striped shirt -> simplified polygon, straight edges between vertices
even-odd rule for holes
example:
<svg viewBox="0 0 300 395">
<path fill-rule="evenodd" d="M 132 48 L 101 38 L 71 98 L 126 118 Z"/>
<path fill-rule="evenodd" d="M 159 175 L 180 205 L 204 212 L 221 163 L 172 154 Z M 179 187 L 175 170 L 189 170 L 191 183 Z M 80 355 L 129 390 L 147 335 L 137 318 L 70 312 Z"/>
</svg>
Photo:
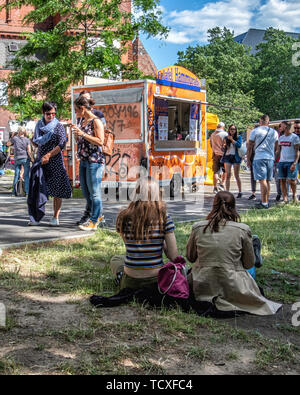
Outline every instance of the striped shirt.
<svg viewBox="0 0 300 395">
<path fill-rule="evenodd" d="M 163 260 L 163 247 L 166 234 L 175 231 L 175 226 L 171 218 L 168 216 L 162 232 L 159 228 L 159 224 L 151 228 L 149 232 L 149 240 L 135 240 L 131 239 L 127 236 L 125 239 L 126 255 L 125 262 L 125 266 L 129 268 L 138 269 L 156 269 L 162 267 L 164 263 Z"/>
</svg>

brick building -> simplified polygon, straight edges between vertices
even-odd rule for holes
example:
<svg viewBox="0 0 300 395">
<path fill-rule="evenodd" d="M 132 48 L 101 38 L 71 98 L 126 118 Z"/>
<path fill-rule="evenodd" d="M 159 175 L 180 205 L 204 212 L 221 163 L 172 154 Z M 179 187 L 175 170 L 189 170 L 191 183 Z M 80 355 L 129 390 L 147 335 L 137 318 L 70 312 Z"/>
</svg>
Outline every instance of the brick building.
<svg viewBox="0 0 300 395">
<path fill-rule="evenodd" d="M 139 38 L 138 36 L 134 41 L 132 45 L 132 51 L 133 59 L 137 64 L 138 69 L 142 71 L 146 76 L 151 76 L 155 77 L 156 75 L 157 69 L 153 61 Z"/>
<path fill-rule="evenodd" d="M 4 81 L 12 70 L 9 66 L 9 62 L 14 56 L 17 50 L 26 44 L 24 33 L 31 33 L 37 30 L 42 30 L 46 31 L 51 29 L 61 20 L 59 15 L 54 16 L 37 25 L 31 24 L 24 26 L 21 21 L 33 7 L 28 6 L 24 6 L 20 8 L 12 9 L 5 7 L 0 11 L 0 126 L 5 128 L 9 119 L 14 119 L 14 115 L 3 109 L 1 106 L 7 104 L 4 97 L 1 93 L 6 86 Z M 143 46 L 138 37 L 134 42 L 129 44 L 129 50 L 127 54 L 123 55 L 122 60 L 123 63 L 129 62 L 135 60 L 145 75 L 155 75 L 156 68 Z M 124 0 L 121 6 L 122 11 L 131 11 L 131 0 Z M 0 0 L 0 6 L 9 4 L 9 0 Z M 133 52 L 133 45 L 135 49 Z"/>
</svg>

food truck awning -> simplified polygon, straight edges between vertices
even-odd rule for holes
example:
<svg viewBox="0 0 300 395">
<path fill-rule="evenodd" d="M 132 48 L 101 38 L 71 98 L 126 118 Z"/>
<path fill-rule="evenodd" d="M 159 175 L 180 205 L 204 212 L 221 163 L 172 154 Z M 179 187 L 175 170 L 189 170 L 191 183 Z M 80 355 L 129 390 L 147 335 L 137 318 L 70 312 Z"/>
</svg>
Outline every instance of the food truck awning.
<svg viewBox="0 0 300 395">
<path fill-rule="evenodd" d="M 138 103 L 142 101 L 144 89 L 143 87 L 139 87 L 135 88 L 127 88 L 123 89 L 103 90 L 104 91 L 94 90 L 96 91 L 91 90 L 92 96 L 96 103 L 96 105 L 108 105 L 117 104 L 134 103 Z M 75 100 L 79 96 L 79 92 L 74 94 Z"/>
<path fill-rule="evenodd" d="M 219 119 L 217 115 L 212 113 L 207 113 L 207 129 L 216 129 L 219 122 Z"/>
</svg>

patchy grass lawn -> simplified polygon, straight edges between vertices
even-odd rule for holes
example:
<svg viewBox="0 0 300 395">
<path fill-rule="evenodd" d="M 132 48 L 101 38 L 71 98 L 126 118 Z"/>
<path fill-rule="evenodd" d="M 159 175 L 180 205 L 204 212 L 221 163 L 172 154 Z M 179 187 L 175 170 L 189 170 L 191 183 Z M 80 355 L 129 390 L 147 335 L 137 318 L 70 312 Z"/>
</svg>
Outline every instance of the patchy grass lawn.
<svg viewBox="0 0 300 395">
<path fill-rule="evenodd" d="M 100 230 L 91 238 L 29 246 L 4 252 L 1 258 L 0 271 L 0 300 L 7 307 L 7 326 L 0 330 L 0 374 L 178 374 L 191 375 L 200 374 L 300 374 L 300 327 L 292 326 L 292 304 L 300 298 L 300 239 L 299 228 L 300 208 L 293 205 L 264 211 L 249 210 L 242 218 L 262 240 L 264 264 L 257 272 L 257 280 L 270 299 L 284 303 L 283 309 L 275 316 L 265 317 L 247 316 L 224 320 L 213 320 L 175 310 L 152 310 L 137 304 L 105 309 L 95 309 L 88 303 L 88 297 L 92 294 L 110 295 L 116 292 L 108 264 L 111 257 L 124 252 L 123 244 L 117 233 Z M 177 224 L 176 235 L 180 254 L 185 255 L 185 246 L 193 224 Z"/>
</svg>

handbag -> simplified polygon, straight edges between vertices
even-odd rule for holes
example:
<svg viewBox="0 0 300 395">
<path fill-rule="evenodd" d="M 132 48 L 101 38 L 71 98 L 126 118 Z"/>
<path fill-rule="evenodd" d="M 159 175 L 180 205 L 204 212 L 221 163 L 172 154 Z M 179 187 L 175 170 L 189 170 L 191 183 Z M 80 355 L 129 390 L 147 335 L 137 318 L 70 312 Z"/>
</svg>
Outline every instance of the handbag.
<svg viewBox="0 0 300 395">
<path fill-rule="evenodd" d="M 189 285 L 187 280 L 186 269 L 186 263 L 184 257 L 178 256 L 173 262 L 169 262 L 160 269 L 158 275 L 158 289 L 159 293 L 163 295 L 167 295 L 174 298 L 185 299 L 189 299 Z"/>
<path fill-rule="evenodd" d="M 237 149 L 239 157 L 242 158 L 246 155 L 247 151 L 247 147 L 246 142 L 243 142 L 240 148 Z"/>
<path fill-rule="evenodd" d="M 3 165 L 4 166 L 5 163 L 7 158 L 6 154 L 2 151 L 0 149 L 0 169 Z"/>
<path fill-rule="evenodd" d="M 114 143 L 115 137 L 114 133 L 110 130 L 109 129 L 105 129 L 104 132 L 104 143 L 102 147 L 102 152 L 107 156 L 112 156 Z"/>
<path fill-rule="evenodd" d="M 23 179 L 22 178 L 18 178 L 20 179 L 18 180 L 15 188 L 16 190 L 16 196 L 20 197 L 24 197 L 26 196 L 25 189 L 25 184 Z"/>
</svg>

